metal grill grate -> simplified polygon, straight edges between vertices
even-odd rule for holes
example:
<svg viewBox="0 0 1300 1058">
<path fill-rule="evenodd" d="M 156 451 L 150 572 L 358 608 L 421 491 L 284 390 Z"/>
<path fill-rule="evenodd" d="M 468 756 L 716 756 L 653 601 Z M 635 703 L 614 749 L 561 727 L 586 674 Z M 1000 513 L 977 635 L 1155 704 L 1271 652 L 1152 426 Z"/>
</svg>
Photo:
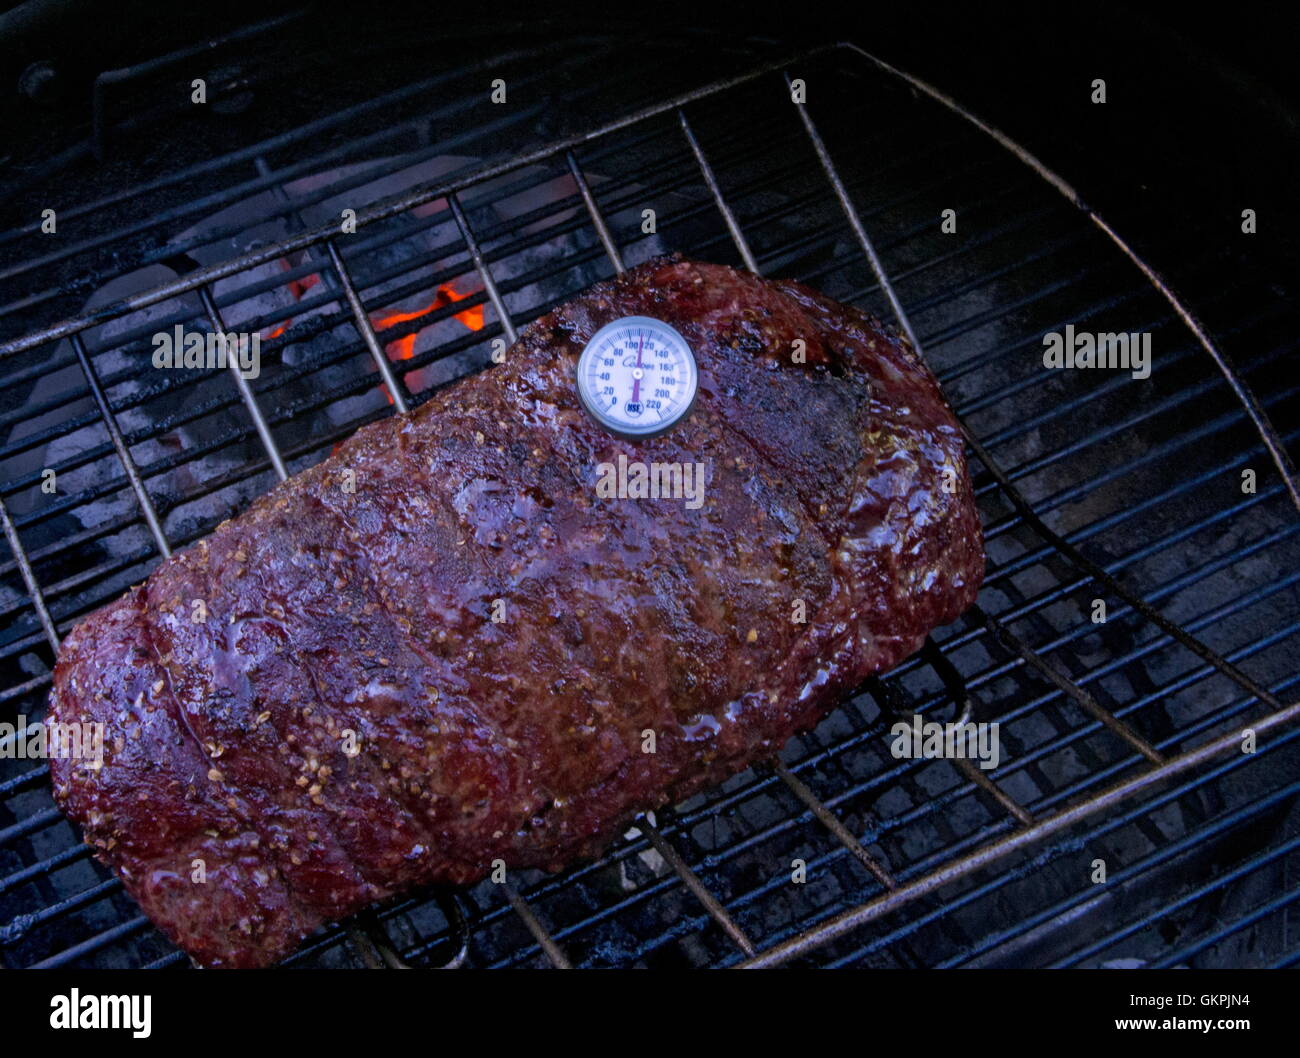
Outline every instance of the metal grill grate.
<svg viewBox="0 0 1300 1058">
<path fill-rule="evenodd" d="M 225 515 L 270 481 L 316 461 L 360 424 L 428 397 L 408 385 L 419 371 L 449 362 L 458 374 L 484 366 L 486 343 L 550 309 L 534 298 L 545 282 L 573 292 L 665 247 L 815 284 L 837 299 L 890 312 L 935 368 L 966 426 L 991 563 L 980 606 L 771 762 L 648 821 L 599 861 L 561 874 L 400 901 L 318 936 L 292 961 L 319 964 L 779 964 L 812 956 L 822 964 L 1097 964 L 1115 956 L 1179 964 L 1238 946 L 1263 922 L 1276 926 L 1251 960 L 1289 966 L 1300 958 L 1288 931 L 1300 891 L 1286 884 L 1296 864 L 1296 705 L 1287 705 L 1300 620 L 1295 472 L 1268 417 L 1295 408 L 1295 387 L 1277 383 L 1291 341 L 1277 305 L 1244 303 L 1230 341 L 1254 351 L 1237 374 L 1159 279 L 1060 178 L 926 88 L 847 45 L 787 58 L 491 164 L 476 163 L 357 212 L 357 235 L 301 223 L 308 202 L 282 188 L 331 158 L 274 166 L 280 142 L 238 158 L 257 175 L 152 219 L 169 237 L 123 258 L 132 267 L 185 257 L 192 266 L 174 279 L 7 341 L 0 359 L 14 385 L 75 364 L 86 388 L 49 396 L 33 429 L 0 447 L 3 466 L 76 431 L 103 431 L 56 468 L 86 487 L 20 513 L 8 508 L 40 482 L 36 466 L 5 476 L 0 515 L 12 558 L 0 569 L 21 591 L 4 598 L 5 710 L 37 716 L 60 631 L 146 574 L 162 554 L 207 533 L 215 516 L 185 506 L 213 499 Z M 0 951 L 11 965 L 167 965 L 181 961 L 80 844 L 49 798 L 47 768 L 11 765 L 0 780 Z M 257 294 L 318 274 L 321 281 L 291 307 L 297 321 L 265 346 L 273 357 L 322 335 L 341 335 L 332 352 L 305 366 L 274 362 L 262 379 L 150 379 L 108 354 L 145 349 L 148 334 L 198 318 L 216 329 Z M 1036 366 L 1039 335 L 1067 321 L 1089 319 L 1104 329 L 1153 331 L 1159 344 L 1152 379 L 1063 377 Z M 1001 722 L 1008 760 L 989 774 L 964 761 L 894 761 L 884 747 L 894 716 L 948 711 Z M 178 225 L 239 195 L 279 190 L 272 216 L 301 230 L 238 256 L 196 263 L 212 233 L 177 238 Z M 0 311 L 0 324 L 58 302 L 67 291 L 41 288 L 38 276 L 114 243 L 104 235 L 5 271 L 30 287 Z M 476 294 L 390 327 L 375 325 L 376 309 L 450 281 L 475 284 Z M 385 348 L 480 305 L 487 325 L 396 363 Z M 572 193 L 504 221 L 487 207 L 558 175 L 571 179 Z M 455 243 L 411 253 L 387 271 L 372 260 L 450 221 Z M 209 420 L 203 449 L 160 453 L 159 429 Z M 402 165 L 461 150 L 500 130 L 481 128 L 401 154 Z M 212 478 L 186 479 L 193 459 L 222 450 L 243 453 Z M 100 523 L 67 533 L 71 512 L 122 495 Z M 948 242 L 936 232 L 939 208 L 952 208 L 973 233 Z M 168 409 L 150 428 L 123 429 L 121 417 L 156 404 Z M 1107 887 L 1089 885 L 1087 864 L 1099 856 L 1113 865 Z M 790 104 L 788 77 L 809 77 L 810 103 Z M 657 242 L 637 225 L 647 202 L 661 214 Z M 285 325 L 287 312 L 240 318 L 249 329 Z M 1235 483 L 1242 467 L 1259 473 L 1258 492 L 1243 496 Z M 95 270 L 88 295 L 125 266 L 115 259 Z M 797 890 L 788 881 L 793 858 L 807 862 L 810 882 Z M 355 186 L 397 164 L 382 158 L 348 179 Z M 1148 884 L 1189 868 L 1197 884 Z M 1104 626 L 1087 618 L 1095 597 L 1110 607 Z M 1253 756 L 1238 752 L 1246 725 L 1260 742 Z M 1189 272 L 1209 276 L 1218 266 L 1209 252 Z M 565 237 L 560 258 L 536 253 Z M 363 148 L 387 150 L 383 131 Z"/>
</svg>

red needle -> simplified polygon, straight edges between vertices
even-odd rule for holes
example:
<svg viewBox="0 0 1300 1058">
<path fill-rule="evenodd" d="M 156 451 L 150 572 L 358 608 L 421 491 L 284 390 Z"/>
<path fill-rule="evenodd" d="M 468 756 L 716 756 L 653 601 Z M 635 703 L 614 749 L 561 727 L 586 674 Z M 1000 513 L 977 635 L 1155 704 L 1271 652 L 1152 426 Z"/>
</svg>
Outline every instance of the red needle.
<svg viewBox="0 0 1300 1058">
<path fill-rule="evenodd" d="M 635 403 L 639 401 L 640 376 L 634 377 L 634 388 L 631 402 Z M 640 338 L 638 349 L 636 367 L 641 370 L 642 367 L 641 359 L 644 342 L 644 333 Z"/>
</svg>

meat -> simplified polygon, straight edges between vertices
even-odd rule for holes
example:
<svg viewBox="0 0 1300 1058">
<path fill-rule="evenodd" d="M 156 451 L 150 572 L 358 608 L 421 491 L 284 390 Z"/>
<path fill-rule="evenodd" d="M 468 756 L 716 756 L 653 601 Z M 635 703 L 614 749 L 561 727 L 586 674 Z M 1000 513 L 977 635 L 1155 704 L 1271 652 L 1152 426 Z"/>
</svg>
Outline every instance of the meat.
<svg viewBox="0 0 1300 1058">
<path fill-rule="evenodd" d="M 791 735 L 814 724 L 868 674 L 890 668 L 973 602 L 983 574 L 982 538 L 957 427 L 934 379 L 909 348 L 867 316 L 795 283 L 767 281 L 723 267 L 669 257 L 650 262 L 561 306 L 526 329 L 503 363 L 434 396 L 416 412 L 364 427 L 324 462 L 286 481 L 70 633 L 55 671 L 51 718 L 105 724 L 104 760 L 51 762 L 57 800 L 148 915 L 180 946 L 208 966 L 253 967 L 278 961 L 317 927 L 420 884 L 475 882 L 497 861 L 553 869 L 598 852 L 638 813 L 685 797 L 775 753 Z M 689 418 L 651 440 L 623 440 L 602 430 L 581 407 L 573 378 L 583 343 L 606 322 L 634 314 L 668 321 L 690 342 L 699 364 L 699 395 Z M 627 460 L 705 465 L 704 503 L 597 496 L 599 466 Z"/>
</svg>

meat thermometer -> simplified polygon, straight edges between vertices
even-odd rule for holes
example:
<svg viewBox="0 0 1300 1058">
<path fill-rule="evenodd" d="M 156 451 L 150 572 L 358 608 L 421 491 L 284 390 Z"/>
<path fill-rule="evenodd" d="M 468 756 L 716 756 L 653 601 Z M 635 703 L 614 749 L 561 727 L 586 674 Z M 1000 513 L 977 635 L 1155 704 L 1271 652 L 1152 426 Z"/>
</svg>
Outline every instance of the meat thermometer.
<svg viewBox="0 0 1300 1058">
<path fill-rule="evenodd" d="M 697 395 L 698 371 L 694 356 L 684 337 L 670 325 L 653 317 L 627 316 L 603 326 L 589 340 L 579 358 L 577 369 L 577 391 L 587 411 L 605 428 L 616 435 L 633 438 L 649 437 L 667 430 L 687 415 Z"/>
</svg>

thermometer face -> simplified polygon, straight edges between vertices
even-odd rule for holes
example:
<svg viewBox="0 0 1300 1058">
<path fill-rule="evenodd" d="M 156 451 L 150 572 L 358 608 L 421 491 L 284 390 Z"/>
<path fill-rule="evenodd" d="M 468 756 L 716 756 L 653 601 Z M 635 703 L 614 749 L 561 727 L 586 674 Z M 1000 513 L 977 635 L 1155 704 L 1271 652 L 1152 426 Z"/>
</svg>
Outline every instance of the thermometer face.
<svg viewBox="0 0 1300 1058">
<path fill-rule="evenodd" d="M 589 413 L 612 433 L 630 437 L 645 437 L 662 432 L 681 420 L 689 412 L 698 388 L 698 372 L 694 356 L 682 335 L 665 322 L 642 315 L 621 318 L 601 328 L 585 346 L 577 365 L 578 392 Z"/>
</svg>

